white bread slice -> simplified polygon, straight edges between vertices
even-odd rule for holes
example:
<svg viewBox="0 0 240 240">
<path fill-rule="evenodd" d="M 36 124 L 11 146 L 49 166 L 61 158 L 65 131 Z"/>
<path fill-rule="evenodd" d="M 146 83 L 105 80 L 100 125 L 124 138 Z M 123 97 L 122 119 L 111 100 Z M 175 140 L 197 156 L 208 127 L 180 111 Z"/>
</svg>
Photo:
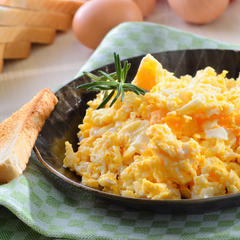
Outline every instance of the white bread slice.
<svg viewBox="0 0 240 240">
<path fill-rule="evenodd" d="M 0 43 L 0 59 L 3 59 L 4 52 L 5 48 L 5 44 L 4 43 Z"/>
<path fill-rule="evenodd" d="M 31 43 L 29 42 L 14 42 L 10 43 L 5 43 L 5 46 L 3 55 L 3 59 L 24 59 L 29 57 L 31 49 Z"/>
<path fill-rule="evenodd" d="M 48 28 L 36 27 L 15 26 L 0 26 L 0 41 L 1 43 L 5 43 L 23 41 L 27 41 L 33 43 L 48 44 L 52 44 L 54 41 L 56 34 L 56 30 Z"/>
<path fill-rule="evenodd" d="M 2 72 L 4 63 L 3 59 L 0 59 L 0 74 Z"/>
<path fill-rule="evenodd" d="M 30 54 L 31 47 L 31 43 L 29 42 L 14 42 L 12 43 L 0 43 L 0 73 L 2 72 L 4 64 L 4 60 L 2 59 L 21 59 L 28 58 Z"/>
<path fill-rule="evenodd" d="M 74 15 L 78 8 L 82 6 L 86 1 L 82 0 L 33 0 L 0 0 L 0 5 L 13 7 L 22 8 L 26 8 L 36 10 L 50 11 L 55 12 L 59 12 Z"/>
<path fill-rule="evenodd" d="M 11 181 L 19 176 L 23 171 L 25 169 L 30 157 L 32 149 L 34 145 L 38 135 L 42 128 L 46 120 L 50 115 L 58 101 L 56 97 L 49 88 L 41 90 L 29 103 L 28 103 L 23 106 L 20 110 L 16 112 L 9 118 L 4 121 L 0 124 L 0 143 L 1 141 L 0 150 L 0 183 L 6 183 Z"/>
<path fill-rule="evenodd" d="M 5 48 L 5 44 L 0 43 L 0 74 L 2 72 L 4 63 L 3 57 Z"/>
<path fill-rule="evenodd" d="M 65 31 L 71 28 L 72 18 L 72 16 L 67 14 L 61 13 L 50 12 L 40 11 L 31 10 L 27 9 L 13 8 L 8 7 L 0 6 L 0 25 L 17 26 L 30 26 L 51 28 L 53 29 Z"/>
</svg>

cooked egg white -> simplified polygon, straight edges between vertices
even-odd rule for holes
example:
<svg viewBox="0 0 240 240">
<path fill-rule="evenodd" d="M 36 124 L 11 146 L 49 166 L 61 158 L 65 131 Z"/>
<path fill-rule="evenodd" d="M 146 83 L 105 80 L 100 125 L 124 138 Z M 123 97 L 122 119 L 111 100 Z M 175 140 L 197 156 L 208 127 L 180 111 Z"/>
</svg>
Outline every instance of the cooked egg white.
<svg viewBox="0 0 240 240">
<path fill-rule="evenodd" d="M 149 54 L 143 58 L 135 78 L 132 83 L 149 91 L 144 95 L 137 95 L 132 92 L 126 92 L 123 102 L 119 99 L 111 108 L 107 106 L 103 109 L 95 110 L 102 100 L 102 94 L 98 94 L 96 98 L 88 103 L 89 107 L 82 124 L 79 125 L 80 130 L 78 134 L 80 141 L 78 151 L 74 152 L 70 143 L 66 141 L 66 156 L 64 160 L 64 166 L 82 176 L 82 183 L 87 186 L 111 193 L 128 197 L 155 199 L 176 199 L 187 198 L 191 199 L 204 198 L 240 192 L 240 77 L 236 80 L 226 78 L 227 70 L 218 75 L 213 68 L 209 67 L 199 71 L 193 77 L 188 75 L 178 78 L 163 68 L 158 61 Z"/>
</svg>

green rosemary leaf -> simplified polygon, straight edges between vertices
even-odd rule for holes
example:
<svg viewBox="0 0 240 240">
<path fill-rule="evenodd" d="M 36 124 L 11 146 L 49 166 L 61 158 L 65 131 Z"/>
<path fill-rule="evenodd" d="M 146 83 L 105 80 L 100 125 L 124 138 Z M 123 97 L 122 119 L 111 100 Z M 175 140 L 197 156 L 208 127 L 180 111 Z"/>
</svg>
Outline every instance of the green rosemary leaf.
<svg viewBox="0 0 240 240">
<path fill-rule="evenodd" d="M 103 80 L 99 77 L 91 73 L 87 72 L 84 72 L 82 73 L 95 81 L 100 81 Z"/>
<path fill-rule="evenodd" d="M 77 89 L 86 89 L 92 86 L 99 86 L 103 85 L 115 87 L 116 86 L 117 88 L 118 84 L 117 82 L 102 81 L 98 81 L 100 82 L 94 82 L 83 84 L 77 87 Z"/>
<path fill-rule="evenodd" d="M 122 67 L 119 55 L 115 53 L 114 54 L 115 66 L 116 72 L 110 73 L 109 74 L 104 72 L 100 70 L 98 72 L 103 76 L 97 76 L 91 73 L 85 72 L 83 73 L 87 76 L 90 77 L 93 81 L 94 82 L 82 84 L 76 88 L 79 89 L 85 89 L 88 91 L 103 91 L 104 97 L 103 95 L 103 99 L 102 103 L 96 108 L 99 109 L 105 107 L 106 105 L 111 99 L 114 95 L 115 91 L 117 91 L 116 95 L 115 96 L 112 100 L 110 104 L 110 107 L 115 103 L 120 96 L 121 96 L 121 100 L 122 102 L 125 96 L 125 91 L 131 91 L 138 95 L 140 94 L 144 95 L 147 91 L 134 85 L 130 83 L 125 83 L 127 75 L 128 70 L 130 69 L 131 65 L 127 60 L 124 62 L 123 69 Z M 113 90 L 110 93 L 109 95 L 109 90 Z"/>
<path fill-rule="evenodd" d="M 123 86 L 122 88 L 121 86 L 121 101 L 123 101 L 125 95 L 124 90 Z"/>
<path fill-rule="evenodd" d="M 84 72 L 84 74 L 92 79 L 92 80 L 97 81 L 104 81 L 108 80 L 108 78 L 102 75 L 103 76 L 98 76 L 94 74 L 90 73 Z M 115 72 L 108 74 L 115 80 L 117 80 L 117 73 Z"/>
<path fill-rule="evenodd" d="M 117 74 L 118 82 L 122 81 L 121 80 L 122 73 L 120 72 L 122 71 L 121 67 L 121 63 L 119 55 L 114 52 L 115 66 Z"/>
<path fill-rule="evenodd" d="M 124 66 L 122 72 L 122 81 L 120 81 L 124 83 L 126 79 L 128 69 L 127 71 L 128 67 L 128 64 L 129 66 L 127 59 L 124 64 Z M 131 64 L 130 65 L 131 67 Z"/>
<path fill-rule="evenodd" d="M 92 86 L 86 89 L 88 91 L 104 91 L 116 89 L 118 88 L 114 86 L 107 86 L 102 85 L 98 86 Z"/>
<path fill-rule="evenodd" d="M 114 94 L 115 90 L 111 91 L 111 93 L 103 99 L 102 103 L 95 109 L 97 109 L 104 108 L 109 100 L 111 99 Z"/>
<path fill-rule="evenodd" d="M 137 95 L 141 94 L 138 92 L 140 91 L 135 90 L 137 89 L 131 88 L 127 87 L 129 88 L 123 88 L 123 90 L 127 91 L 131 91 L 135 93 Z"/>
<path fill-rule="evenodd" d="M 137 86 L 129 83 L 124 83 L 124 87 L 129 88 L 133 88 L 134 86 L 134 90 L 135 89 L 141 93 L 143 95 L 148 92 L 148 91 Z"/>
<path fill-rule="evenodd" d="M 114 104 L 119 97 L 121 93 L 121 89 L 122 88 L 118 87 L 116 96 L 114 98 L 111 102 L 110 105 L 110 107 Z"/>
<path fill-rule="evenodd" d="M 108 74 L 115 80 L 117 80 L 117 73 L 115 72 L 113 73 Z M 107 78 L 105 76 L 101 76 L 102 80 L 107 80 Z"/>
<path fill-rule="evenodd" d="M 104 76 L 109 80 L 112 82 L 115 82 L 115 80 L 108 74 L 100 70 L 99 69 L 99 73 L 100 73 Z"/>
</svg>

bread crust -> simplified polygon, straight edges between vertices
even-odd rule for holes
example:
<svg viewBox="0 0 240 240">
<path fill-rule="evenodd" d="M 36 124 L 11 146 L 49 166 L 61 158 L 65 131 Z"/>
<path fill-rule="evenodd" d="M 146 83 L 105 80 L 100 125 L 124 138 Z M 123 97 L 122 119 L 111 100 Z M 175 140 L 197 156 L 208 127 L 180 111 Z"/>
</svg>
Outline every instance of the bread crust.
<svg viewBox="0 0 240 240">
<path fill-rule="evenodd" d="M 56 35 L 56 31 L 55 29 L 39 27 L 35 27 L 17 26 L 0 26 L 0 42 L 2 43 L 21 42 L 25 41 L 33 43 L 48 44 L 52 44 L 54 41 Z"/>
<path fill-rule="evenodd" d="M 56 97 L 49 88 L 41 90 L 29 103 L 28 103 L 23 106 L 20 110 L 16 112 L 9 118 L 3 121 L 0 125 L 0 184 L 9 182 L 18 177 L 23 171 L 25 169 L 30 157 L 32 149 L 34 145 L 38 135 L 42 128 L 46 120 L 50 115 L 58 101 Z"/>
<path fill-rule="evenodd" d="M 39 11 L 27 9 L 13 8 L 4 6 L 0 6 L 0 14 L 1 16 L 0 21 L 0 25 L 14 26 L 18 26 L 39 27 L 51 28 L 56 30 L 65 31 L 71 28 L 72 20 L 72 15 L 66 14 L 65 13 L 53 12 Z"/>
<path fill-rule="evenodd" d="M 0 74 L 2 71 L 4 63 L 3 59 L 0 58 Z M 1 45 L 0 47 L 1 49 Z M 0 53 L 0 55 L 1 55 L 1 54 Z"/>
<path fill-rule="evenodd" d="M 13 7 L 22 8 L 26 8 L 36 10 L 48 11 L 55 12 L 60 12 L 73 15 L 78 9 L 80 7 L 87 1 L 85 0 L 40 0 L 42 1 L 36 0 L 21 0 L 23 1 L 15 0 L 0 0 L 0 5 Z"/>
<path fill-rule="evenodd" d="M 3 57 L 3 59 L 24 59 L 29 57 L 31 49 L 31 43 L 29 42 L 13 42 L 9 43 L 5 43 L 5 47 Z"/>
</svg>

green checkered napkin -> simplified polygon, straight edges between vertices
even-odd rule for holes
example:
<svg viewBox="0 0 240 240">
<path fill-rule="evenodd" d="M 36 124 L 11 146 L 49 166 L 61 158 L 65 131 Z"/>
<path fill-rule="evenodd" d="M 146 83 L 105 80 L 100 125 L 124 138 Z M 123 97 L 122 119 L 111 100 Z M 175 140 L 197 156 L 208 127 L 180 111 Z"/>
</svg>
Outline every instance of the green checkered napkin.
<svg viewBox="0 0 240 240">
<path fill-rule="evenodd" d="M 24 239 L 28 240 L 63 239 L 152 239 L 238 239 L 240 235 L 240 207 L 228 210 L 201 214 L 185 215 L 167 215 L 126 209 L 120 206 L 112 204 L 81 189 L 71 186 L 55 176 L 43 167 L 34 154 L 32 154 L 29 164 L 23 175 L 11 183 L 0 186 L 0 211 L 0 240 Z M 155 24 L 154 23 L 124 23 L 118 26 L 109 33 L 78 74 L 82 73 L 83 69 L 88 71 L 113 61 L 113 51 L 119 53 L 122 59 L 143 54 L 169 50 L 193 48 L 210 48 L 239 49 L 239 47 L 214 41 L 198 36 L 183 32 L 179 30 Z"/>
</svg>

